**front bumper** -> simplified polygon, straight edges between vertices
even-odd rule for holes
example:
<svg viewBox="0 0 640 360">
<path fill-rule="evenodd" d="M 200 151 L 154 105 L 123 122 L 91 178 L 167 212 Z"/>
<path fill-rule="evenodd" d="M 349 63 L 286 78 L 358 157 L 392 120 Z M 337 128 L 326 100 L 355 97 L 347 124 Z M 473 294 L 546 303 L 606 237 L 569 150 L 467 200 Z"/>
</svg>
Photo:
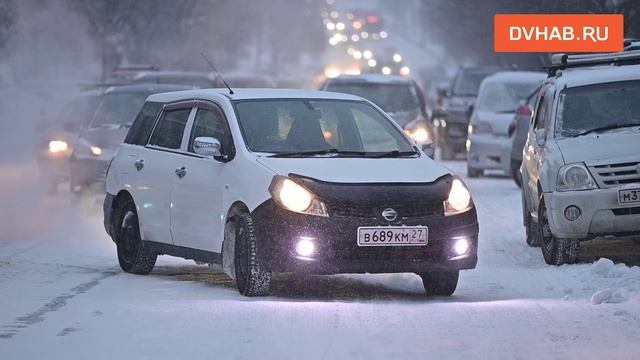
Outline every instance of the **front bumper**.
<svg viewBox="0 0 640 360">
<path fill-rule="evenodd" d="M 105 189 L 106 172 L 110 161 L 102 159 L 80 158 L 72 157 L 70 163 L 70 187 L 72 192 L 77 193 L 82 192 L 87 190 L 91 191 L 95 191 L 99 193 L 104 193 Z"/>
<path fill-rule="evenodd" d="M 469 147 L 467 153 L 467 159 L 469 167 L 475 169 L 487 169 L 491 170 L 496 169 L 503 169 L 502 162 L 504 143 L 510 139 L 503 136 L 498 136 L 491 134 L 472 134 L 469 139 Z"/>
<path fill-rule="evenodd" d="M 619 187 L 615 188 L 544 193 L 544 199 L 547 206 L 549 225 L 554 236 L 562 238 L 574 238 L 585 239 L 608 235 L 623 236 L 640 234 L 640 205 L 618 205 L 618 193 Z M 573 205 L 578 207 L 581 213 L 580 217 L 572 222 L 566 219 L 564 213 L 566 208 Z"/>
<path fill-rule="evenodd" d="M 388 222 L 376 219 L 341 216 L 322 217 L 299 214 L 282 209 L 272 200 L 268 200 L 252 212 L 258 244 L 260 261 L 271 271 L 280 272 L 295 272 L 319 274 L 356 273 L 422 272 L 437 269 L 459 270 L 475 268 L 477 261 L 477 244 L 478 226 L 475 208 L 463 214 L 448 217 L 435 216 L 402 220 L 402 225 L 412 226 L 419 225 L 429 226 L 428 244 L 424 246 L 405 246 L 361 247 L 357 246 L 357 227 L 362 226 L 388 226 Z M 309 258 L 299 258 L 295 252 L 295 246 L 300 237 L 311 238 L 316 248 L 313 256 Z M 453 242 L 455 237 L 466 237 L 470 243 L 470 249 L 464 257 L 456 257 L 453 253 Z"/>
</svg>

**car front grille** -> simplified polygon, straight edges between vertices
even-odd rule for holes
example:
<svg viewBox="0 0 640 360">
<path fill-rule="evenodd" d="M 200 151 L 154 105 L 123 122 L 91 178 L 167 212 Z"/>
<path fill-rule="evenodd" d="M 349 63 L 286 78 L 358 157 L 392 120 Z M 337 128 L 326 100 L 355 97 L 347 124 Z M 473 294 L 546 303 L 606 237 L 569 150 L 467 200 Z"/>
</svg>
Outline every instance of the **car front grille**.
<svg viewBox="0 0 640 360">
<path fill-rule="evenodd" d="M 347 204 L 330 206 L 331 215 L 346 217 L 373 219 L 382 219 L 382 210 L 389 208 L 394 209 L 398 215 L 398 219 L 406 219 L 421 218 L 435 216 L 442 216 L 444 211 L 442 203 L 435 204 L 431 203 L 407 203 L 403 204 L 388 204 L 366 205 L 359 205 Z"/>
<path fill-rule="evenodd" d="M 632 161 L 634 162 L 629 162 L 601 165 L 591 166 L 590 169 L 596 181 L 601 188 L 608 188 L 620 185 L 640 183 L 640 161 Z"/>
</svg>

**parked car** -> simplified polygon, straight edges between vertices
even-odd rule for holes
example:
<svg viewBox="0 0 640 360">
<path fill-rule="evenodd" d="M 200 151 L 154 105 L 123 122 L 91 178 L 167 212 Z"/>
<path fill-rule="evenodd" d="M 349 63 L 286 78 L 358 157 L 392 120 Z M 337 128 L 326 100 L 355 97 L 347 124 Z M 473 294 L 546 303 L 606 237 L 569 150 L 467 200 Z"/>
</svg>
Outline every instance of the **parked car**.
<svg viewBox="0 0 640 360">
<path fill-rule="evenodd" d="M 447 169 L 424 155 L 387 114 L 370 102 L 352 95 L 314 91 L 274 89 L 237 89 L 231 94 L 219 88 L 151 95 L 119 148 L 107 174 L 104 219 L 105 229 L 116 244 L 120 266 L 125 272 L 147 274 L 153 269 L 157 255 L 165 254 L 221 265 L 227 275 L 234 279 L 241 294 L 251 296 L 268 294 L 272 272 L 291 272 L 313 274 L 415 272 L 422 277 L 426 293 L 451 296 L 456 287 L 459 271 L 476 266 L 478 226 L 475 207 L 465 184 Z"/>
<path fill-rule="evenodd" d="M 221 87 L 223 86 L 218 79 L 217 75 L 209 73 L 201 72 L 177 71 L 164 71 L 143 71 L 136 74 L 132 79 L 132 83 L 155 84 L 165 84 L 182 85 L 203 88 Z"/>
<path fill-rule="evenodd" d="M 78 204 L 82 195 L 102 194 L 104 190 L 104 181 L 107 167 L 117 147 L 123 140 L 136 115 L 140 110 L 147 96 L 154 93 L 192 89 L 192 87 L 173 85 L 147 84 L 112 87 L 106 90 L 90 122 L 80 131 L 71 154 L 69 173 L 72 205 Z"/>
<path fill-rule="evenodd" d="M 604 236 L 640 235 L 640 123 L 640 64 L 640 51 L 607 55 L 554 56 L 554 66 L 550 69 L 551 75 L 544 83 L 537 96 L 532 122 L 525 147 L 521 169 L 523 185 L 523 212 L 528 244 L 533 246 L 540 245 L 546 263 L 558 265 L 577 262 L 581 241 Z"/>
<path fill-rule="evenodd" d="M 53 195 L 57 193 L 59 184 L 69 180 L 69 158 L 79 132 L 91 119 L 99 103 L 102 93 L 101 91 L 89 91 L 81 94 L 65 105 L 61 113 L 52 122 L 44 121 L 39 126 L 40 131 L 36 157 L 41 184 L 46 190 L 48 194 Z"/>
<path fill-rule="evenodd" d="M 435 125 L 437 144 L 440 154 L 441 160 L 451 160 L 455 158 L 456 154 L 464 154 L 470 115 L 473 110 L 473 105 L 481 83 L 484 78 L 498 71 L 498 68 L 460 68 L 453 80 L 450 89 L 446 95 L 442 108 L 434 110 L 433 115 Z"/>
<path fill-rule="evenodd" d="M 326 81 L 322 86 L 322 90 L 356 95 L 368 99 L 388 113 L 423 150 L 427 155 L 433 158 L 435 150 L 434 131 L 428 116 L 423 92 L 414 80 L 399 76 L 372 74 L 364 75 L 343 75 Z"/>
<path fill-rule="evenodd" d="M 546 78 L 546 74 L 539 72 L 511 71 L 504 71 L 486 77 L 482 82 L 468 127 L 468 137 L 466 142 L 467 158 L 467 175 L 472 178 L 480 176 L 487 170 L 502 169 L 503 147 L 508 147 L 511 143 L 508 132 L 518 105 L 519 101 L 533 92 L 542 82 Z"/>
<path fill-rule="evenodd" d="M 524 146 L 526 142 L 535 101 L 539 88 L 536 88 L 527 98 L 522 100 L 516 109 L 512 122 L 509 127 L 508 133 L 510 140 L 504 143 L 501 156 L 503 170 L 507 173 L 511 175 L 514 181 L 518 187 L 522 188 L 522 181 L 520 171 Z"/>
</svg>

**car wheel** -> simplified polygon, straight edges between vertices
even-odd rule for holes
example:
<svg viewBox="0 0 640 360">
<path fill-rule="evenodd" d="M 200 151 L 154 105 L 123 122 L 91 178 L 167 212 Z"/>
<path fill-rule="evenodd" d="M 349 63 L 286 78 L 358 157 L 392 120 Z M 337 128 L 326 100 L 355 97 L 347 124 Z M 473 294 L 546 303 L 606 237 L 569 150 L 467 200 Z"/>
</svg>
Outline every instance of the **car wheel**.
<svg viewBox="0 0 640 360">
<path fill-rule="evenodd" d="M 156 262 L 157 254 L 145 248 L 140 236 L 139 226 L 136 209 L 132 199 L 125 199 L 118 204 L 115 213 L 118 220 L 115 239 L 117 247 L 118 260 L 122 270 L 129 273 L 145 275 L 151 272 Z"/>
<path fill-rule="evenodd" d="M 458 283 L 459 275 L 459 270 L 443 270 L 439 271 L 420 273 L 417 274 L 421 277 L 426 294 L 430 295 L 451 296 L 455 291 Z"/>
<path fill-rule="evenodd" d="M 577 262 L 579 254 L 579 240 L 570 238 L 557 238 L 552 234 L 549 226 L 544 203 L 541 203 L 539 209 L 539 216 L 537 225 L 539 229 L 541 237 L 541 246 L 544 259 L 547 264 L 559 266 L 565 264 L 572 264 Z"/>
<path fill-rule="evenodd" d="M 268 294 L 270 289 L 271 275 L 260 262 L 258 256 L 258 242 L 256 237 L 252 218 L 248 215 L 243 215 L 239 219 L 236 229 L 235 254 L 235 267 L 236 281 L 239 292 L 245 296 L 262 296 Z"/>
<path fill-rule="evenodd" d="M 440 151 L 440 159 L 443 161 L 449 161 L 454 160 L 455 154 L 455 153 L 452 148 L 448 145 L 444 144 L 438 144 L 438 147 Z"/>
<path fill-rule="evenodd" d="M 476 169 L 472 168 L 469 166 L 467 166 L 467 176 L 470 178 L 477 178 L 483 175 L 484 171 L 481 169 Z"/>
</svg>

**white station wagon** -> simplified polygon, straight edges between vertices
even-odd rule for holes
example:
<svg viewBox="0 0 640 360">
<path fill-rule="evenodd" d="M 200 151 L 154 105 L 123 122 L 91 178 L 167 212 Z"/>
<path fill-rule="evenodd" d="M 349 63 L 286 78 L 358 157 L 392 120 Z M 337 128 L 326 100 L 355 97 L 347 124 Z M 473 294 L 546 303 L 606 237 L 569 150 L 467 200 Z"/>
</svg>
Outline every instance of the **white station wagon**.
<svg viewBox="0 0 640 360">
<path fill-rule="evenodd" d="M 294 272 L 310 274 L 414 272 L 421 276 L 427 294 L 451 295 L 457 286 L 459 270 L 476 267 L 478 224 L 474 205 L 466 186 L 446 168 L 427 157 L 383 111 L 368 101 L 352 95 L 314 91 L 263 89 L 246 89 L 230 92 L 219 89 L 209 89 L 150 95 L 114 158 L 107 173 L 104 225 L 117 246 L 119 263 L 125 272 L 147 274 L 153 269 L 157 255 L 165 254 L 221 265 L 226 274 L 235 279 L 241 294 L 250 296 L 268 294 L 272 272 Z"/>
</svg>

